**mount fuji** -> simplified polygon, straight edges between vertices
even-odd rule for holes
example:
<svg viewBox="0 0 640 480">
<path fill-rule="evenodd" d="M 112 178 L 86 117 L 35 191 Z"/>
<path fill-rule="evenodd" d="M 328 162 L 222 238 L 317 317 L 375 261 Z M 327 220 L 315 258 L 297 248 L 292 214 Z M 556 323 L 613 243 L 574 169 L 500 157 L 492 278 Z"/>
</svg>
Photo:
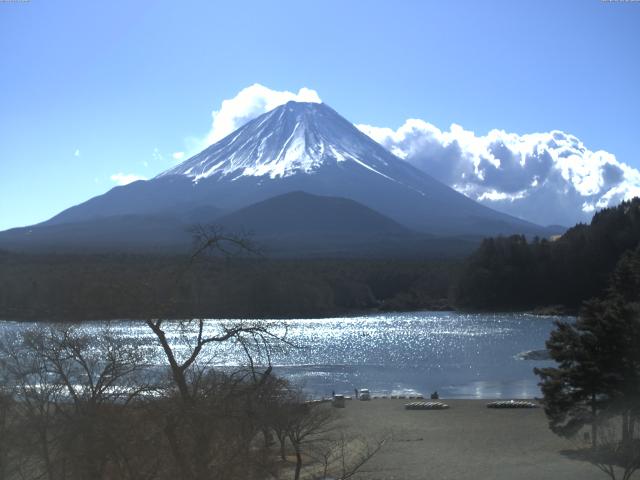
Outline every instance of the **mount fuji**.
<svg viewBox="0 0 640 480">
<path fill-rule="evenodd" d="M 335 242 L 344 237 L 350 245 L 364 245 L 369 240 L 382 243 L 384 238 L 408 238 L 469 237 L 514 233 L 545 236 L 553 233 L 542 227 L 482 206 L 393 155 L 325 104 L 289 102 L 256 118 L 193 157 L 147 181 L 139 181 L 119 187 L 64 211 L 42 224 L 0 232 L 0 246 L 15 248 L 44 247 L 128 248 L 175 247 L 186 244 L 189 224 L 214 223 L 247 231 L 263 229 L 270 224 L 278 228 L 266 228 L 276 245 L 280 234 L 287 237 L 291 246 L 302 232 L 300 222 L 305 223 L 318 244 L 326 234 Z"/>
</svg>

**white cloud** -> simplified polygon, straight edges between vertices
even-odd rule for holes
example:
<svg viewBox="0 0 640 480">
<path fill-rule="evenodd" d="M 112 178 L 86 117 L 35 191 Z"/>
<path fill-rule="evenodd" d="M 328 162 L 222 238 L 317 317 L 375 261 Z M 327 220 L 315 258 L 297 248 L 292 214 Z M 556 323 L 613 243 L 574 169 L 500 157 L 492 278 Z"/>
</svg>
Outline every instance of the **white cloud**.
<svg viewBox="0 0 640 480">
<path fill-rule="evenodd" d="M 155 147 L 152 153 L 152 157 L 154 161 L 158 162 L 162 162 L 164 161 L 164 157 L 157 147 Z"/>
<path fill-rule="evenodd" d="M 118 185 L 126 185 L 135 181 L 142 180 L 147 180 L 146 177 L 135 174 L 127 174 L 119 172 L 111 175 L 110 179 Z"/>
<path fill-rule="evenodd" d="M 219 109 L 212 112 L 213 119 L 211 129 L 204 139 L 202 149 L 218 141 L 249 121 L 264 113 L 290 101 L 321 103 L 321 99 L 316 91 L 303 87 L 296 93 L 285 91 L 273 90 L 257 83 L 243 89 L 233 98 L 224 100 Z"/>
<path fill-rule="evenodd" d="M 478 135 L 454 123 L 448 130 L 443 130 L 421 119 L 409 119 L 396 130 L 390 128 L 361 125 L 356 126 L 387 148 L 393 153 L 468 196 L 488 206 L 537 223 L 571 225 L 578 221 L 588 221 L 594 211 L 640 194 L 640 172 L 617 159 L 613 154 L 601 150 L 591 151 L 575 136 L 559 131 L 520 135 L 495 129 L 484 135 Z M 181 161 L 221 139 L 254 118 L 289 101 L 322 102 L 317 92 L 305 87 L 296 92 L 274 90 L 259 84 L 255 84 L 245 88 L 232 98 L 221 101 L 220 107 L 212 112 L 212 124 L 208 133 L 203 137 L 185 139 L 185 151 L 174 152 L 171 157 L 176 161 Z M 161 153 L 155 148 L 153 156 L 155 160 L 165 160 Z"/>
<path fill-rule="evenodd" d="M 74 152 L 74 156 L 76 157 L 80 157 L 80 150 L 78 149 L 77 148 Z"/>
<path fill-rule="evenodd" d="M 579 221 L 588 221 L 594 211 L 640 194 L 640 172 L 619 160 L 610 152 L 590 150 L 575 136 L 559 131 L 520 135 L 494 129 L 482 137 L 453 123 L 447 132 L 419 119 L 409 119 L 397 130 L 358 124 L 359 129 L 400 157 L 468 196 L 490 207 L 542 224 L 556 223 L 570 226 Z"/>
</svg>

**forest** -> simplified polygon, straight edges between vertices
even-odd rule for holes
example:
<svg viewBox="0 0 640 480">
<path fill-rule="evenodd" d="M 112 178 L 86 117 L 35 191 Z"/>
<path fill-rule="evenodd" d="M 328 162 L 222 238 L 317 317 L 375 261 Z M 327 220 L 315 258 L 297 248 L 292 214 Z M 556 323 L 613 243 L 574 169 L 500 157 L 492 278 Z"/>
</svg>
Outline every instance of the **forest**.
<svg viewBox="0 0 640 480">
<path fill-rule="evenodd" d="M 601 210 L 595 214 L 590 224 L 578 224 L 556 239 L 549 240 L 536 238 L 531 241 L 522 236 L 487 238 L 473 254 L 465 261 L 457 277 L 454 296 L 456 307 L 463 309 L 508 311 L 527 310 L 539 307 L 557 306 L 557 309 L 567 312 L 576 312 L 583 302 L 604 292 L 617 263 L 625 252 L 635 249 L 640 244 L 640 198 L 634 198 L 617 206 Z"/>
<path fill-rule="evenodd" d="M 340 315 L 382 310 L 448 309 L 449 290 L 459 263 L 455 260 L 437 261 L 358 260 L 309 260 L 252 258 L 198 258 L 196 262 L 188 256 L 128 255 L 39 255 L 4 253 L 0 258 L 0 318 L 16 320 L 102 320 L 124 318 L 142 319 L 160 316 L 172 318 L 195 318 L 203 316 L 218 318 L 277 318 Z"/>
<path fill-rule="evenodd" d="M 121 254 L 38 254 L 0 252 L 0 318 L 15 320 L 103 320 L 123 318 L 144 319 L 152 317 L 177 318 L 285 318 L 359 314 L 365 312 L 457 309 L 471 311 L 535 311 L 555 313 L 576 313 L 584 301 L 602 295 L 620 257 L 640 244 L 640 198 L 596 212 L 590 224 L 577 224 L 560 237 L 551 239 L 529 238 L 520 235 L 484 239 L 476 251 L 467 258 L 427 259 L 321 259 L 269 258 L 250 251 L 213 256 Z"/>
</svg>

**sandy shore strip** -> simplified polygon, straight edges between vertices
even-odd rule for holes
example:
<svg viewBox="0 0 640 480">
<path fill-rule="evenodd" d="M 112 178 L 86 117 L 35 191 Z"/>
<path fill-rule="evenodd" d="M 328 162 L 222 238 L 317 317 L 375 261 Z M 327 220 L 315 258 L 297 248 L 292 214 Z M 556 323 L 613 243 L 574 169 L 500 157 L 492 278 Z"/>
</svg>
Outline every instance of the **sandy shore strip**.
<svg viewBox="0 0 640 480">
<path fill-rule="evenodd" d="M 347 400 L 345 409 L 338 409 L 340 427 L 350 433 L 358 433 L 374 441 L 385 436 L 390 436 L 383 448 L 364 468 L 357 478 L 376 480 L 470 480 L 489 479 L 508 480 L 521 479 L 525 480 L 574 479 L 579 480 L 604 479 L 604 475 L 590 464 L 567 457 L 561 452 L 575 449 L 578 444 L 558 437 L 550 431 L 542 408 L 530 409 L 490 409 L 485 406 L 490 400 L 440 400 L 450 406 L 448 410 L 432 411 L 406 411 L 404 405 L 414 400 L 377 399 L 370 401 Z"/>
</svg>

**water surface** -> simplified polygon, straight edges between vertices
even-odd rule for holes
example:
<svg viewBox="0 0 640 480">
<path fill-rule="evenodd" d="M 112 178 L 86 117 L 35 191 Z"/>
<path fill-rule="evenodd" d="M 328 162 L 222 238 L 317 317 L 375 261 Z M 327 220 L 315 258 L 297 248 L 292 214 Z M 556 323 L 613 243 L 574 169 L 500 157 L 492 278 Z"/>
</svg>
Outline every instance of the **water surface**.
<svg viewBox="0 0 640 480">
<path fill-rule="evenodd" d="M 311 395 L 322 396 L 333 392 L 351 394 L 355 388 L 368 388 L 376 394 L 428 394 L 436 389 L 443 398 L 532 398 L 540 394 L 533 368 L 552 364 L 546 361 L 521 360 L 517 355 L 523 352 L 542 349 L 556 318 L 519 314 L 468 314 L 453 312 L 414 312 L 410 313 L 390 313 L 342 318 L 265 321 L 274 332 L 287 337 L 296 347 L 274 352 L 271 359 L 276 372 L 303 386 Z M 160 363 L 163 357 L 152 334 L 143 322 L 123 321 L 110 322 L 111 328 L 134 348 L 144 348 L 151 362 Z M 227 345 L 212 352 L 215 364 L 226 367 L 246 363 L 246 357 L 238 345 Z M 0 321 L 0 333 L 25 328 L 29 325 Z M 91 334 L 98 334 L 99 324 L 85 322 L 81 327 Z M 180 346 L 181 331 L 173 328 L 170 333 L 171 342 Z M 211 320 L 212 329 L 218 321 Z"/>
</svg>

